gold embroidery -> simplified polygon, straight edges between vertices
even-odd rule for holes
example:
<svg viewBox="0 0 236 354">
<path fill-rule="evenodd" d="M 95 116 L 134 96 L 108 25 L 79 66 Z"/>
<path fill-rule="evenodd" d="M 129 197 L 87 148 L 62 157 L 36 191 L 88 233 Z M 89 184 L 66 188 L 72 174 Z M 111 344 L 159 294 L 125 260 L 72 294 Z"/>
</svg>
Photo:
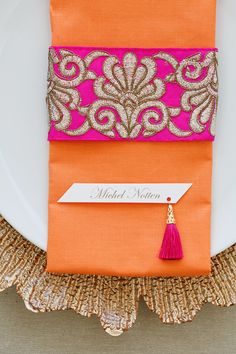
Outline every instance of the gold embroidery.
<svg viewBox="0 0 236 354">
<path fill-rule="evenodd" d="M 147 137 L 155 135 L 166 128 L 174 135 L 178 137 L 185 137 L 195 133 L 203 132 L 207 123 L 211 120 L 210 133 L 214 135 L 215 118 L 217 106 L 217 96 L 218 84 L 216 68 L 217 64 L 215 52 L 209 52 L 201 62 L 201 52 L 179 62 L 170 54 L 161 52 L 151 57 L 143 57 L 139 63 L 135 54 L 130 52 L 124 55 L 122 62 L 115 56 L 103 51 L 94 51 L 90 53 L 83 59 L 68 50 L 61 49 L 57 52 L 51 47 L 49 54 L 48 88 L 47 103 L 50 122 L 54 122 L 55 128 L 71 136 L 84 135 L 90 128 L 94 129 L 102 134 L 112 138 L 117 134 L 122 138 L 135 138 L 140 135 Z M 166 92 L 166 83 L 176 83 L 185 91 L 182 95 L 180 107 L 169 107 L 161 100 Z M 82 106 L 78 86 L 88 80 L 93 80 L 93 89 L 97 99 L 89 105 Z M 162 79 L 157 77 L 157 66 L 156 59 L 160 59 L 169 63 L 175 71 Z M 174 117 L 179 116 L 182 110 L 191 113 L 188 130 L 180 129 L 174 122 Z M 88 68 L 96 58 L 105 57 L 102 68 L 103 75 L 99 76 Z M 72 111 L 78 111 L 80 115 L 84 117 L 83 123 L 76 129 L 71 129 Z"/>
<path fill-rule="evenodd" d="M 69 51 L 61 49 L 60 52 L 61 60 L 57 55 L 54 49 L 52 47 L 49 51 L 48 85 L 47 102 L 49 117 L 50 122 L 55 120 L 55 128 L 68 134 L 70 132 L 69 127 L 71 123 L 71 111 L 77 109 L 83 112 L 83 108 L 80 106 L 81 100 L 79 91 L 75 89 L 77 86 L 85 80 L 93 79 L 97 76 L 86 68 L 90 65 L 91 61 L 100 56 L 108 55 L 104 52 L 99 51 L 90 55 L 84 60 Z M 76 131 L 76 135 L 80 135 L 86 133 L 90 127 L 89 123 L 86 120 L 83 125 Z M 58 70 L 59 74 L 58 75 L 54 69 L 54 64 L 58 64 Z M 61 73 L 62 77 L 59 76 Z"/>
<path fill-rule="evenodd" d="M 181 99 L 181 105 L 183 110 L 187 112 L 191 112 L 190 125 L 191 130 L 196 133 L 202 133 L 205 129 L 205 124 L 210 121 L 210 131 L 211 135 L 215 136 L 215 122 L 218 100 L 218 86 L 217 65 L 216 52 L 209 52 L 201 63 L 201 54 L 199 53 L 183 60 L 180 64 L 172 57 L 170 55 L 166 56 L 165 53 L 161 53 L 155 57 L 163 58 L 171 64 L 175 70 L 175 73 L 170 75 L 166 78 L 166 81 L 178 83 L 185 91 Z M 204 69 L 206 73 L 205 77 L 201 80 L 198 79 L 202 76 Z M 198 80 L 198 81 L 187 81 L 190 80 Z"/>
</svg>

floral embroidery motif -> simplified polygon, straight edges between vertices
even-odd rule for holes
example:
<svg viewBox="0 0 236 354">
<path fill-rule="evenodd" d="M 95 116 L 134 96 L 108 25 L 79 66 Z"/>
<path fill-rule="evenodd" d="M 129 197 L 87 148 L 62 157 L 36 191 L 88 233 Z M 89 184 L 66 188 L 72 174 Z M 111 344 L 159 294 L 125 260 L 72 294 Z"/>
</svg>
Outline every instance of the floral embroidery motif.
<svg viewBox="0 0 236 354">
<path fill-rule="evenodd" d="M 211 122 L 210 128 L 210 132 L 214 137 L 215 133 L 215 122 L 218 99 L 218 87 L 217 62 L 215 52 L 209 52 L 204 60 L 200 63 L 201 55 L 199 53 L 189 58 L 183 60 L 180 64 L 171 56 L 164 54 L 164 58 L 172 65 L 176 72 L 167 77 L 167 82 L 176 82 L 187 91 L 182 96 L 181 103 L 182 109 L 187 112 L 191 112 L 190 127 L 194 133 L 200 133 L 204 131 L 205 127 L 204 125 L 209 121 Z M 187 79 L 198 79 L 202 71 L 207 67 L 207 74 L 201 81 L 193 82 L 187 81 L 184 77 L 184 72 Z M 163 58 L 163 54 L 161 53 L 155 57 Z M 189 67 L 193 67 L 193 71 L 190 71 Z"/>
<path fill-rule="evenodd" d="M 116 56 L 102 50 L 92 51 L 83 58 L 69 50 L 50 48 L 49 53 L 48 88 L 47 103 L 50 123 L 56 130 L 64 133 L 69 136 L 77 136 L 82 135 L 92 129 L 108 137 L 113 138 L 117 135 L 124 139 L 128 138 L 133 139 L 139 136 L 148 137 L 153 136 L 166 129 L 176 137 L 187 137 L 194 133 L 201 133 L 205 130 L 208 122 L 210 134 L 214 136 L 215 119 L 217 107 L 217 94 L 218 86 L 216 53 L 210 50 L 202 60 L 202 53 L 195 54 L 179 62 L 174 56 L 162 51 L 150 57 L 143 57 L 139 60 L 132 51 L 125 53 L 121 61 Z M 170 107 L 163 98 L 168 90 L 166 86 L 171 84 L 178 85 L 182 91 L 180 103 L 177 107 Z M 93 83 L 93 95 L 97 98 L 90 104 L 82 105 L 80 85 L 89 81 Z M 188 129 L 184 130 L 174 123 L 174 118 L 179 116 L 181 112 L 190 112 Z M 158 67 L 157 60 L 162 60 L 173 69 L 164 78 L 158 77 Z M 76 128 L 70 128 L 73 120 L 73 112 L 77 112 L 85 120 Z M 97 59 L 102 59 L 102 76 L 91 69 L 91 64 Z"/>
</svg>

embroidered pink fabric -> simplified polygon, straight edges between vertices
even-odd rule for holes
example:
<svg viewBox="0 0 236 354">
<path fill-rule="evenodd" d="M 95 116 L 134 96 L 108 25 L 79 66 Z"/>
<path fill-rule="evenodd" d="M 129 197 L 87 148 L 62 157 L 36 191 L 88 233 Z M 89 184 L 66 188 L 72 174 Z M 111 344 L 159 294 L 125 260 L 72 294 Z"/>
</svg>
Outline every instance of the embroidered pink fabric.
<svg viewBox="0 0 236 354">
<path fill-rule="evenodd" d="M 168 49 L 163 48 L 153 49 L 120 48 L 64 47 L 49 47 L 49 61 L 47 102 L 50 125 L 48 140 L 125 140 L 148 141 L 208 140 L 214 140 L 218 92 L 216 49 L 212 48 Z"/>
</svg>

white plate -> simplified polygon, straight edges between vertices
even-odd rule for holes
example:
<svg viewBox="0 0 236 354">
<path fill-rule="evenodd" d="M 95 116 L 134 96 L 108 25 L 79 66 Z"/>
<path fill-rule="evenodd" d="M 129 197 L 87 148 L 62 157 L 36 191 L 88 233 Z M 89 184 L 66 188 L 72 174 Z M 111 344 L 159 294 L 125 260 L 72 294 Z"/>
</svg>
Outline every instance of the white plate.
<svg viewBox="0 0 236 354">
<path fill-rule="evenodd" d="M 0 133 L 0 213 L 26 238 L 46 251 L 47 241 L 47 207 L 48 173 L 47 165 L 48 157 L 47 128 L 47 114 L 45 104 L 47 65 L 47 49 L 50 42 L 49 1 L 45 0 L 0 0 L 0 98 L 1 102 Z M 235 0 L 218 1 L 217 38 L 217 44 L 219 48 L 220 100 L 217 125 L 217 136 L 214 146 L 213 191 L 212 240 L 211 254 L 214 255 L 236 242 L 236 184 L 236 165 L 235 161 L 236 143 L 236 123 L 235 110 L 236 92 L 235 85 L 236 81 L 235 68 L 236 46 L 236 23 L 235 19 L 236 7 Z"/>
</svg>

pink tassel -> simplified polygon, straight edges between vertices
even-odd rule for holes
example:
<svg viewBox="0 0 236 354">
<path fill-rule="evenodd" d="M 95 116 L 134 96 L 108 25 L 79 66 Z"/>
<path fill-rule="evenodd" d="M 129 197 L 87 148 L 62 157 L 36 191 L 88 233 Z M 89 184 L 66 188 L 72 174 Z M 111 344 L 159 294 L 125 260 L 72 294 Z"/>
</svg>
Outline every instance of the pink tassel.
<svg viewBox="0 0 236 354">
<path fill-rule="evenodd" d="M 172 260 L 177 259 L 182 259 L 183 257 L 183 253 L 180 236 L 179 232 L 176 226 L 174 217 L 173 208 L 169 203 L 168 208 L 167 223 L 165 231 L 159 256 L 160 259 L 168 259 Z"/>
</svg>

